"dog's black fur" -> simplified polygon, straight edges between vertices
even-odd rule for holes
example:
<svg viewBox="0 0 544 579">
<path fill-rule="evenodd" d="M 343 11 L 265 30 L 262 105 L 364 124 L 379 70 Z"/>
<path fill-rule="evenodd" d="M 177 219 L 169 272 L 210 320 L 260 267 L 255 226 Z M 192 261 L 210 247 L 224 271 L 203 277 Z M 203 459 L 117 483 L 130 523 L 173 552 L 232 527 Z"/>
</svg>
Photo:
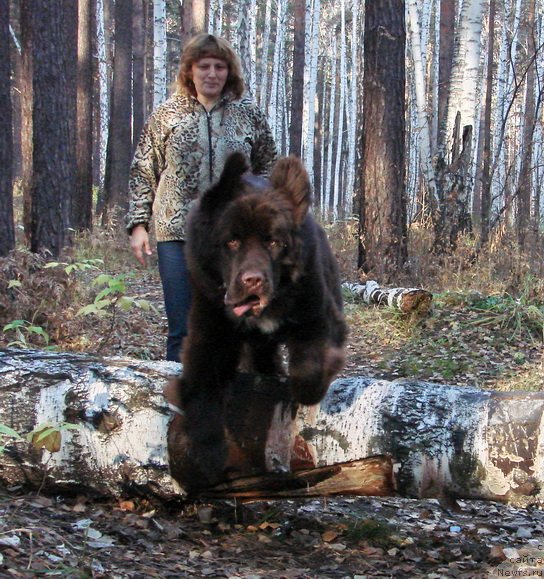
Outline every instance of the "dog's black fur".
<svg viewBox="0 0 544 579">
<path fill-rule="evenodd" d="M 224 433 L 224 388 L 240 368 L 257 373 L 284 373 L 279 353 L 280 344 L 285 344 L 288 352 L 288 374 L 293 401 L 311 406 L 321 400 L 333 379 L 343 366 L 346 328 L 342 311 L 342 298 L 337 264 L 324 232 L 309 212 L 311 193 L 309 178 L 299 159 L 292 157 L 278 159 L 268 181 L 247 175 L 248 166 L 244 156 L 235 153 L 228 159 L 219 182 L 204 194 L 190 214 L 186 249 L 193 290 L 188 336 L 183 350 L 183 374 L 179 386 L 191 458 L 195 465 L 195 484 L 201 486 L 216 482 L 222 478 L 227 454 Z"/>
</svg>

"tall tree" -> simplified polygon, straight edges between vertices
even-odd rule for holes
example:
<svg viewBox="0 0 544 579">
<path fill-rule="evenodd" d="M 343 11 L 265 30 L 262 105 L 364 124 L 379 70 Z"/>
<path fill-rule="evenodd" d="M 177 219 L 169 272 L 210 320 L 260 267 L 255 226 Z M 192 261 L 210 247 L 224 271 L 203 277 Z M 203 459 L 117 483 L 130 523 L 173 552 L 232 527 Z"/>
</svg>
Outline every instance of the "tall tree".
<svg viewBox="0 0 544 579">
<path fill-rule="evenodd" d="M 190 38 L 194 35 L 201 32 L 206 32 L 208 24 L 207 19 L 210 4 L 209 0 L 183 0 L 182 7 L 181 32 L 180 35 L 182 46 L 183 47 Z"/>
<path fill-rule="evenodd" d="M 33 168 L 32 158 L 33 154 L 33 116 L 32 112 L 33 94 L 33 67 L 32 44 L 33 14 L 33 5 L 31 0 L 21 0 L 20 11 L 22 51 L 21 94 L 21 140 L 22 174 L 21 185 L 23 196 L 23 227 L 26 244 L 30 244 L 30 240 L 32 225 L 32 205 L 31 192 Z"/>
<path fill-rule="evenodd" d="M 255 72 L 256 54 L 256 0 L 240 0 L 237 7 L 238 11 L 237 22 L 237 33 L 233 42 L 233 46 L 239 54 L 243 76 L 248 94 L 255 98 L 256 94 Z"/>
<path fill-rule="evenodd" d="M 292 86 L 291 109 L 289 135 L 290 139 L 289 152 L 294 155 L 302 157 L 302 132 L 303 126 L 304 92 L 305 54 L 305 22 L 306 0 L 294 0 L 294 25 L 292 79 L 291 88 Z"/>
<path fill-rule="evenodd" d="M 77 4 L 69 0 L 54 3 L 47 0 L 33 0 L 32 8 L 33 102 L 32 106 L 33 128 L 33 166 L 31 186 L 31 251 L 36 252 L 47 249 L 57 257 L 70 242 L 72 194 L 76 183 L 75 128 L 76 111 L 77 15 Z"/>
<path fill-rule="evenodd" d="M 483 132 L 482 169 L 480 196 L 480 243 L 485 244 L 488 242 L 490 229 L 491 203 L 491 121 L 493 90 L 493 72 L 495 64 L 494 52 L 495 50 L 495 0 L 490 0 L 489 11 L 489 38 L 487 54 L 487 66 L 485 103 L 482 124 L 484 128 Z"/>
<path fill-rule="evenodd" d="M 154 32 L 154 96 L 153 107 L 155 108 L 165 100 L 167 95 L 167 44 L 166 21 L 167 17 L 166 6 L 166 0 L 154 0 L 153 4 Z"/>
<path fill-rule="evenodd" d="M 9 24 L 10 4 L 9 0 L 0 0 L 0 37 L 5 39 L 0 45 L 0 109 L 1 113 L 0 118 L 0 165 L 1 169 L 0 174 L 0 256 L 4 256 L 15 247 L 15 239 L 13 213 L 12 172 L 13 153 L 11 99 L 10 44 L 8 40 L 9 36 Z"/>
<path fill-rule="evenodd" d="M 78 0 L 77 84 L 77 179 L 72 206 L 72 225 L 77 230 L 92 229 L 92 180 L 93 129 L 92 110 L 93 80 L 92 47 L 93 15 L 93 4 L 91 0 Z"/>
<path fill-rule="evenodd" d="M 536 45 L 535 40 L 536 31 L 535 26 L 535 0 L 526 0 L 523 22 L 526 52 L 524 56 L 528 63 L 525 92 L 524 120 L 523 124 L 521 165 L 518 186 L 516 193 L 517 201 L 517 228 L 518 240 L 520 247 L 525 248 L 530 222 L 532 183 L 532 174 L 535 125 L 538 117 L 538 108 L 535 101 L 535 81 L 536 77 L 535 64 Z"/>
<path fill-rule="evenodd" d="M 144 124 L 145 118 L 145 77 L 145 49 L 146 31 L 145 4 L 144 0 L 133 0 L 133 69 L 132 73 L 133 83 L 133 152 L 136 146 Z"/>
<path fill-rule="evenodd" d="M 405 138 L 405 57 L 406 36 L 404 20 L 404 0 L 367 0 L 365 4 L 363 98 L 362 148 L 360 165 L 361 177 L 359 266 L 366 272 L 382 272 L 385 279 L 405 263 L 407 256 L 404 142 Z"/>
<path fill-rule="evenodd" d="M 115 40 L 112 93 L 108 138 L 108 144 L 105 181 L 105 205 L 101 208 L 103 220 L 107 217 L 108 213 L 116 207 L 125 208 L 128 202 L 126 194 L 130 164 L 132 159 L 132 103 L 131 99 L 132 77 L 132 0 L 115 0 Z"/>
</svg>

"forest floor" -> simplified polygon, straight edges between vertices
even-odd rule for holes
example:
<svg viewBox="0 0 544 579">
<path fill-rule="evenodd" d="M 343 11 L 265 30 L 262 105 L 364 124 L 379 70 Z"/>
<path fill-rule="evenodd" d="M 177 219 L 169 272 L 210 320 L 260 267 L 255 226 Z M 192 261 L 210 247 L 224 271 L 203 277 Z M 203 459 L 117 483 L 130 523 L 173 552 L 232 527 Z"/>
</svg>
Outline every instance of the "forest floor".
<svg viewBox="0 0 544 579">
<path fill-rule="evenodd" d="M 51 497 L 19 489 L 0 489 L 0 577 L 39 577 L 43 576 L 115 578 L 176 577 L 278 578 L 295 579 L 377 577 L 484 577 L 521 575 L 523 565 L 534 565 L 532 576 L 544 576 L 544 511 L 481 501 L 447 501 L 365 497 L 237 502 L 229 500 L 180 502 L 160 505 L 135 496 L 122 500 L 96 501 L 86 497 Z M 507 390 L 544 390 L 543 308 L 533 284 L 529 291 L 521 289 L 517 294 L 425 287 L 434 292 L 433 307 L 427 316 L 418 319 L 406 317 L 391 309 L 366 306 L 346 295 L 346 310 L 350 331 L 346 375 L 360 375 L 391 379 L 406 377 L 441 383 Z M 62 281 L 62 266 L 44 270 L 41 282 L 35 273 L 32 289 L 21 272 L 27 255 L 0 269 L 0 278 L 21 280 L 11 291 L 21 293 L 13 303 L 20 309 L 5 315 L 31 320 L 22 308 L 31 293 L 47 314 L 49 343 L 68 350 L 80 350 L 147 359 L 163 358 L 166 325 L 159 281 L 155 265 L 125 280 L 126 286 L 117 286 L 123 296 L 141 300 L 127 312 L 118 303 L 99 316 L 96 311 L 78 317 L 75 312 L 101 290 L 91 282 L 99 273 L 85 268 L 77 274 L 88 281 L 75 287 Z M 1 335 L 0 348 L 16 339 L 40 346 L 41 333 L 10 330 Z M 107 268 L 110 281 L 126 274 Z M 31 318 L 35 327 L 40 327 L 41 316 Z"/>
</svg>

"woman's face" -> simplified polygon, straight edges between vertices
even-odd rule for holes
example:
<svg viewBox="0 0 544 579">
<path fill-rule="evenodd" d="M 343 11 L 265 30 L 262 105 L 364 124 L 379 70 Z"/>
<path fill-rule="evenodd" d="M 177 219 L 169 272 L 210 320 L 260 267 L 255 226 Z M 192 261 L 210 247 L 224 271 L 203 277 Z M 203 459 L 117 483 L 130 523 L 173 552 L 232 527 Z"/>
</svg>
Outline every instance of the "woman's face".
<svg viewBox="0 0 544 579">
<path fill-rule="evenodd" d="M 221 96 L 226 83 L 229 71 L 227 63 L 223 60 L 213 57 L 205 57 L 200 59 L 192 64 L 192 78 L 196 91 L 198 100 L 205 104 L 217 102 Z"/>
</svg>

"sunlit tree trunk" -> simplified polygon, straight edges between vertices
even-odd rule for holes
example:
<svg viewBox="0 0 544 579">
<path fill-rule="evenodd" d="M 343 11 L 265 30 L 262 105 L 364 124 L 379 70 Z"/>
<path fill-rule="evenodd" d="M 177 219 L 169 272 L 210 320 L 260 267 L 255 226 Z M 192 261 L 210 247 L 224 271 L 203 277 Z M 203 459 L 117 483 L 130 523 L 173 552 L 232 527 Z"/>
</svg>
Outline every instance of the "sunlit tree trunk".
<svg viewBox="0 0 544 579">
<path fill-rule="evenodd" d="M 1 113 L 0 118 L 0 165 L 1 169 L 0 174 L 0 257 L 5 255 L 15 247 L 15 239 L 13 213 L 12 173 L 13 151 L 11 101 L 11 80 L 9 26 L 10 4 L 9 0 L 0 0 L 0 37 L 4 39 L 0 44 L 0 109 Z"/>
<path fill-rule="evenodd" d="M 334 133 L 336 109 L 337 79 L 337 38 L 334 30 L 330 32 L 332 36 L 331 43 L 331 55 L 329 59 L 330 63 L 330 79 L 329 98 L 325 101 L 327 105 L 324 109 L 323 114 L 327 110 L 328 116 L 326 133 L 326 140 L 324 143 L 324 149 L 323 164 L 324 168 L 322 213 L 324 217 L 328 217 L 329 212 L 331 211 L 333 202 L 332 198 L 333 188 L 333 158 L 335 150 L 334 143 Z"/>
<path fill-rule="evenodd" d="M 315 140 L 316 104 L 318 62 L 320 13 L 321 5 L 320 0 L 307 0 L 306 7 L 306 21 L 305 40 L 306 54 L 305 59 L 306 67 L 304 94 L 305 103 L 304 108 L 303 131 L 304 136 L 303 143 L 303 158 L 312 183 L 315 185 L 315 171 L 314 162 Z"/>
<path fill-rule="evenodd" d="M 166 63 L 167 55 L 166 24 L 166 0 L 154 0 L 153 4 L 154 10 L 154 98 L 153 107 L 155 108 L 166 99 L 167 93 L 167 67 Z"/>
<path fill-rule="evenodd" d="M 145 69 L 145 52 L 146 24 L 144 0 L 133 0 L 133 29 L 132 33 L 133 37 L 133 61 L 132 65 L 133 87 L 133 120 L 132 149 L 135 150 L 140 135 L 145 121 L 145 82 L 146 78 Z"/>
<path fill-rule="evenodd" d="M 353 0 L 351 8 L 352 9 L 351 36 L 351 74 L 348 85 L 348 95 L 347 118 L 348 150 L 347 173 L 345 192 L 345 204 L 344 211 L 349 215 L 352 211 L 355 182 L 355 164 L 357 149 L 357 140 L 358 118 L 357 112 L 358 62 L 362 55 L 359 50 L 359 44 L 357 40 L 359 32 L 359 23 L 360 13 L 358 0 Z"/>
<path fill-rule="evenodd" d="M 25 241 L 29 245 L 32 226 L 32 208 L 31 189 L 33 169 L 33 116 L 32 112 L 33 94 L 33 60 L 32 49 L 33 9 L 31 0 L 21 0 L 20 9 L 22 52 L 21 97 L 21 139 L 22 173 L 21 186 L 23 194 L 23 225 Z"/>
<path fill-rule="evenodd" d="M 255 97 L 255 73 L 256 51 L 256 31 L 255 27 L 256 17 L 256 0 L 240 0 L 238 4 L 237 31 L 233 45 L 239 55 L 242 67 L 242 74 L 246 84 L 246 91 L 253 97 Z"/>
<path fill-rule="evenodd" d="M 439 213 L 435 220 L 436 242 L 435 249 L 440 252 L 446 252 L 455 247 L 460 234 L 471 230 L 470 207 L 474 166 L 472 155 L 474 150 L 476 123 L 476 114 L 478 91 L 481 80 L 480 70 L 481 36 L 483 13 L 483 0 L 463 0 L 459 18 L 450 87 L 449 88 L 446 119 L 446 140 L 442 147 L 437 166 L 437 177 L 441 191 Z"/>
<path fill-rule="evenodd" d="M 336 149 L 334 163 L 332 215 L 333 220 L 337 220 L 341 206 L 341 168 L 343 160 L 344 132 L 344 121 L 346 94 L 347 75 L 346 66 L 346 37 L 345 14 L 345 0 L 340 0 L 340 7 L 341 13 L 340 17 L 339 76 L 339 96 L 337 120 L 336 139 Z"/>
<path fill-rule="evenodd" d="M 415 0 L 407 0 L 407 17 L 409 37 L 409 46 L 413 64 L 414 84 L 416 113 L 413 120 L 417 123 L 413 128 L 412 133 L 417 135 L 417 144 L 421 169 L 424 176 L 429 199 L 434 206 L 438 206 L 435 177 L 432 158 L 436 151 L 436 147 L 432 144 L 431 131 L 432 120 L 429 111 L 426 73 L 427 65 L 423 48 L 425 44 L 422 40 L 422 31 L 420 27 L 420 15 L 418 11 L 419 2 Z"/>
<path fill-rule="evenodd" d="M 269 94 L 269 58 L 270 46 L 271 24 L 271 10 L 272 0 L 266 0 L 265 6 L 264 27 L 261 44 L 260 70 L 258 87 L 259 97 L 258 101 L 262 110 L 268 110 Z"/>
<path fill-rule="evenodd" d="M 92 41 L 93 25 L 92 27 L 93 11 L 92 0 L 79 0 L 78 5 L 77 86 L 77 180 L 72 207 L 72 219 L 73 227 L 77 230 L 92 229 L 92 164 L 93 142 L 92 98 L 93 90 Z"/>
</svg>

